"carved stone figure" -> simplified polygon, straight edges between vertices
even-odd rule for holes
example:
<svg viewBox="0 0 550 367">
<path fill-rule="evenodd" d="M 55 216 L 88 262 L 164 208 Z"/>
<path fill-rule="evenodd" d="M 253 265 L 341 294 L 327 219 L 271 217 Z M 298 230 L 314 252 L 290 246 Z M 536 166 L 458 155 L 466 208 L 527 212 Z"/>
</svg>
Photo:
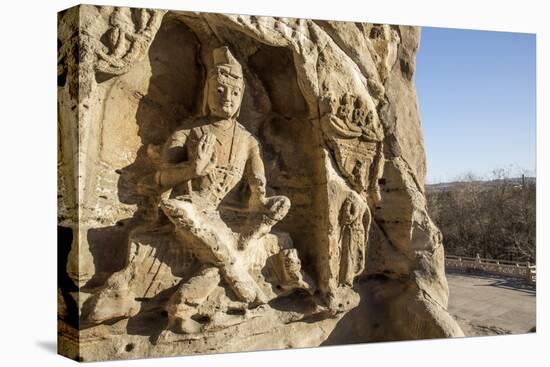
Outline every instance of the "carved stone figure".
<svg viewBox="0 0 550 367">
<path fill-rule="evenodd" d="M 331 152 L 339 172 L 344 178 L 352 189 L 342 202 L 338 221 L 339 232 L 338 245 L 340 258 L 337 287 L 353 287 L 354 278 L 363 272 L 365 266 L 366 248 L 364 244 L 368 242 L 368 235 L 372 218 L 372 212 L 381 199 L 379 184 L 379 180 L 382 176 L 384 159 L 383 150 L 383 133 L 374 108 L 369 106 L 360 98 L 347 92 L 337 98 L 330 93 L 323 97 L 320 104 L 325 113 L 321 118 L 321 126 L 325 141 Z"/>
<path fill-rule="evenodd" d="M 59 13 L 58 54 L 58 118 L 59 350 L 64 355 L 84 361 L 300 347 L 363 342 L 463 336 L 461 329 L 447 311 L 448 294 L 441 234 L 428 215 L 424 193 L 425 159 L 421 126 L 413 80 L 420 28 L 406 26 L 83 5 Z"/>
<path fill-rule="evenodd" d="M 164 149 L 161 167 L 154 175 L 155 184 L 162 190 L 169 188 L 171 192 L 159 202 L 162 210 L 174 225 L 177 234 L 184 244 L 191 247 L 203 263 L 217 268 L 240 301 L 255 305 L 267 303 L 267 299 L 247 270 L 246 259 L 242 259 L 242 252 L 254 240 L 262 238 L 279 221 L 284 218 L 290 207 L 290 200 L 285 196 L 266 197 L 266 180 L 258 141 L 236 120 L 244 91 L 244 81 L 241 67 L 226 46 L 213 51 L 214 68 L 209 72 L 207 79 L 205 109 L 206 117 L 193 121 L 186 121 L 170 138 Z M 258 213 L 262 218 L 244 233 L 236 234 L 221 219 L 218 210 L 219 204 L 244 176 L 250 189 L 249 209 Z M 188 295 L 189 284 L 184 284 L 174 295 L 172 299 L 184 299 L 186 303 L 197 303 L 197 296 Z M 218 270 L 203 270 L 201 275 L 193 278 L 192 282 L 204 282 L 203 278 L 211 278 L 213 284 L 219 283 Z M 171 318 L 180 322 L 188 321 L 189 317 L 176 308 L 176 313 L 168 312 Z M 203 292 L 198 298 L 204 299 L 209 295 L 205 290 L 213 287 L 203 284 L 201 288 Z"/>
<path fill-rule="evenodd" d="M 217 308 L 247 309 L 267 303 L 274 296 L 266 295 L 249 272 L 253 266 L 264 267 L 267 255 L 276 250 L 281 259 L 276 266 L 280 281 L 278 286 L 287 290 L 302 289 L 312 292 L 312 284 L 301 271 L 300 262 L 287 237 L 280 240 L 266 236 L 274 225 L 284 218 L 290 208 L 290 200 L 284 196 L 266 197 L 266 178 L 259 143 L 237 120 L 245 86 L 241 66 L 225 46 L 213 50 L 213 67 L 208 73 L 204 95 L 203 117 L 186 119 L 170 137 L 162 148 L 156 171 L 140 180 L 138 188 L 143 195 L 160 194 L 159 207 L 174 227 L 175 243 L 171 245 L 183 250 L 198 261 L 198 268 L 189 279 L 181 281 L 165 304 L 171 330 L 182 333 L 193 333 L 201 330 L 202 324 L 194 320 L 199 308 L 216 289 L 222 279 L 236 297 L 236 301 L 225 304 L 218 300 Z M 132 265 L 140 266 L 134 258 L 125 269 L 114 274 L 104 287 L 87 301 L 84 321 L 94 323 L 135 315 L 138 309 L 134 300 L 137 296 L 132 285 L 136 270 Z M 237 234 L 221 219 L 219 205 L 243 178 L 247 184 L 248 200 L 241 209 L 250 213 L 243 231 Z M 159 159 L 157 147 L 149 147 L 152 160 Z M 250 251 L 267 253 L 259 261 Z M 115 311 L 111 315 L 105 309 Z M 201 311 L 204 321 L 205 311 Z"/>
</svg>

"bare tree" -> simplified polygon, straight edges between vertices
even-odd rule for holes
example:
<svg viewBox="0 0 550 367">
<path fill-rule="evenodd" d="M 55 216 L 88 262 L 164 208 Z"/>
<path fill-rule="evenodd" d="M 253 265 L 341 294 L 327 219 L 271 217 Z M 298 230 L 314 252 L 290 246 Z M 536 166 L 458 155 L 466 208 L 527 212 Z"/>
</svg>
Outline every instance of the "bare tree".
<svg viewBox="0 0 550 367">
<path fill-rule="evenodd" d="M 447 253 L 456 255 L 473 257 L 480 253 L 482 257 L 520 261 L 535 261 L 536 197 L 536 183 L 532 180 L 513 178 L 510 169 L 495 169 L 488 180 L 483 180 L 472 174 L 466 174 L 457 181 L 442 188 L 435 185 L 427 190 L 428 205 L 431 217 L 442 231 Z"/>
</svg>

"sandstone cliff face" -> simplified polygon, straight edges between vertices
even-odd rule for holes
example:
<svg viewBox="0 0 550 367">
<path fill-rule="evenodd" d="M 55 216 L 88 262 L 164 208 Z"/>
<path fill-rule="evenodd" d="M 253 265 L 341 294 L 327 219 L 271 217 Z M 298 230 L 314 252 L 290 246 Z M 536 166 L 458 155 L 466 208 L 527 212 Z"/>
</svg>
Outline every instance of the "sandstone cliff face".
<svg viewBox="0 0 550 367">
<path fill-rule="evenodd" d="M 360 342 L 462 336 L 461 330 L 446 311 L 448 294 L 441 235 L 428 216 L 424 194 L 425 159 L 422 131 L 414 85 L 415 55 L 420 39 L 419 28 L 359 23 L 87 6 L 81 6 L 59 13 L 58 114 L 60 265 L 60 323 L 62 352 L 72 357 L 91 360 L 307 346 Z M 212 67 L 211 51 L 227 45 L 242 67 L 246 85 L 238 121 L 261 142 L 269 193 L 286 194 L 293 206 L 276 228 L 291 238 L 305 272 L 312 277 L 321 304 L 336 312 L 318 315 L 316 321 L 296 318 L 299 300 L 289 298 L 287 309 L 274 307 L 266 311 L 251 310 L 257 317 L 244 318 L 235 325 L 189 337 L 148 329 L 147 319 L 136 317 L 77 331 L 80 307 L 99 289 L 105 289 L 113 274 L 127 268 L 136 246 L 150 246 L 136 240 L 136 231 L 163 225 L 155 199 L 138 192 L 138 181 L 155 169 L 149 147 L 162 145 L 184 119 L 201 115 L 207 71 Z M 331 305 L 355 299 L 341 289 L 360 295 L 359 305 L 352 310 Z M 346 220 L 346 211 L 361 211 Z"/>
</svg>

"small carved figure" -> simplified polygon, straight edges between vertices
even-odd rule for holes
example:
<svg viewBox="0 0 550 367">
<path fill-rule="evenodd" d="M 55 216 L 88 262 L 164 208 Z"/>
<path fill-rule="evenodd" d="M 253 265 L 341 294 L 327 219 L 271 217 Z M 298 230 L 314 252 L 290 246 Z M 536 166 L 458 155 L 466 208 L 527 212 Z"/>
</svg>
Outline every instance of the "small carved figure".
<svg viewBox="0 0 550 367">
<path fill-rule="evenodd" d="M 370 199 L 370 204 L 380 201 L 380 193 L 377 179 L 381 176 L 382 166 L 384 161 L 383 154 L 383 132 L 379 123 L 375 118 L 375 112 L 359 97 L 346 93 L 337 99 L 329 93 L 322 101 L 327 112 L 321 119 L 321 124 L 327 144 L 334 151 L 335 159 L 341 173 L 348 181 L 354 190 L 359 193 L 366 192 Z"/>
<path fill-rule="evenodd" d="M 346 286 L 352 287 L 354 278 L 363 271 L 365 263 L 365 239 L 364 216 L 370 216 L 370 211 L 366 207 L 365 203 L 356 193 L 351 192 L 342 205 L 339 218 L 340 226 L 340 236 L 341 252 L 340 265 L 339 284 Z M 365 221 L 370 224 L 370 217 Z"/>
<path fill-rule="evenodd" d="M 109 18 L 110 29 L 105 33 L 105 43 L 95 40 L 94 45 L 98 60 L 95 66 L 97 71 L 108 75 L 120 75 L 128 71 L 130 67 L 143 58 L 159 27 L 165 11 L 161 10 L 135 9 L 124 7 L 118 7 L 114 9 Z"/>
</svg>

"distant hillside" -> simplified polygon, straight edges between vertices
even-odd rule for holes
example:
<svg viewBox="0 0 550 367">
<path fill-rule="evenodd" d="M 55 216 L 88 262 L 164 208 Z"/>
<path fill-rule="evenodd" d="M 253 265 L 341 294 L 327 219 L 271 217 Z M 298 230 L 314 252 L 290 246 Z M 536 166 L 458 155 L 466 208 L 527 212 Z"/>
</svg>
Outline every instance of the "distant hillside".
<svg viewBox="0 0 550 367">
<path fill-rule="evenodd" d="M 465 182 L 458 181 L 452 182 L 432 184 L 426 184 L 425 186 L 426 192 L 430 193 L 431 192 L 452 191 L 460 189 L 473 184 L 481 186 L 483 188 L 490 188 L 498 186 L 505 182 L 519 187 L 523 184 L 536 184 L 536 177 L 518 177 L 516 178 L 508 178 L 504 180 L 471 181 Z"/>
</svg>

